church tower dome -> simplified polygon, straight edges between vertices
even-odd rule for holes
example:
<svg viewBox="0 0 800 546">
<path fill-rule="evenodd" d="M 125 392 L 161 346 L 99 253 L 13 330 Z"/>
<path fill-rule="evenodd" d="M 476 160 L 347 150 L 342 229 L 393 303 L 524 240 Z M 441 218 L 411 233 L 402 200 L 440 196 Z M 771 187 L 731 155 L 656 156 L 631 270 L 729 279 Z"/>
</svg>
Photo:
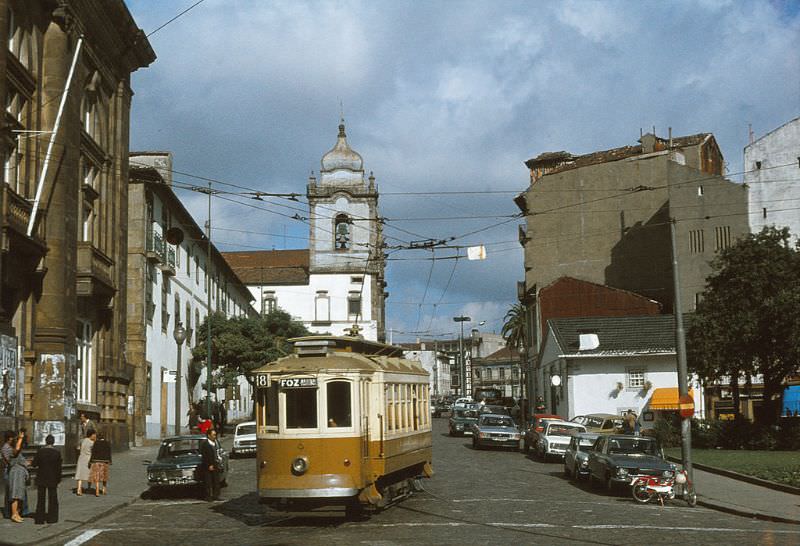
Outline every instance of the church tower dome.
<svg viewBox="0 0 800 546">
<path fill-rule="evenodd" d="M 331 173 L 335 171 L 345 170 L 353 172 L 363 172 L 363 158 L 348 145 L 346 138 L 344 120 L 342 119 L 339 125 L 339 132 L 335 146 L 322 157 L 321 164 L 322 168 L 321 171 Z"/>
</svg>

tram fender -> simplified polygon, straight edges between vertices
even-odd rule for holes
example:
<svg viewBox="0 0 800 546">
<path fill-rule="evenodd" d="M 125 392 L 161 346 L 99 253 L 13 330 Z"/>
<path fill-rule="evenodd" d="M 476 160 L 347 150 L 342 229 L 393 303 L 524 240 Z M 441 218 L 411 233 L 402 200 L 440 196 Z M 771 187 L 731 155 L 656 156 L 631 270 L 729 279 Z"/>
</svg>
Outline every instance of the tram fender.
<svg viewBox="0 0 800 546">
<path fill-rule="evenodd" d="M 365 503 L 372 505 L 377 506 L 381 505 L 383 498 L 376 488 L 374 482 L 361 491 L 358 497 L 360 502 Z"/>
</svg>

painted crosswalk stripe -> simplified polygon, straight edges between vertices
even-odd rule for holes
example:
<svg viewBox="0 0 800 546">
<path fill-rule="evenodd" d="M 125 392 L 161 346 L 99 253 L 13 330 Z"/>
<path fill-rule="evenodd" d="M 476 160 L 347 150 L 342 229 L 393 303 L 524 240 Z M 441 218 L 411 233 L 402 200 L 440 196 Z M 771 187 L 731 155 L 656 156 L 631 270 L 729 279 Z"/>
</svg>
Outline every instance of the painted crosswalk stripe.
<svg viewBox="0 0 800 546">
<path fill-rule="evenodd" d="M 80 535 L 72 540 L 64 544 L 64 546 L 78 546 L 90 540 L 104 531 L 103 529 L 91 529 L 84 532 Z"/>
</svg>

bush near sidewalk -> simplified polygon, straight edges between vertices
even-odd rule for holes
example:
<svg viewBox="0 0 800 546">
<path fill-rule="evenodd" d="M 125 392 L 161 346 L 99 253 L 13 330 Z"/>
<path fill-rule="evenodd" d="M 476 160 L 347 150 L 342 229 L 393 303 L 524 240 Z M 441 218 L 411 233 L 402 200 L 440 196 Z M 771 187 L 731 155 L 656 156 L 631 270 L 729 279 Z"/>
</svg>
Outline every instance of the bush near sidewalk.
<svg viewBox="0 0 800 546">
<path fill-rule="evenodd" d="M 783 484 L 800 487 L 800 453 L 793 451 L 766 451 L 744 450 L 702 449 L 692 448 L 692 462 L 699 464 L 732 471 Z M 669 448 L 665 450 L 667 455 L 681 457 L 680 448 Z"/>
<path fill-rule="evenodd" d="M 692 448 L 708 449 L 753 450 L 779 451 L 784 450 L 800 450 L 800 417 L 781 418 L 777 425 L 767 426 L 743 419 L 729 420 L 692 420 Z M 680 446 L 680 422 L 677 418 L 672 421 L 662 420 L 657 423 L 653 434 L 664 448 Z"/>
</svg>

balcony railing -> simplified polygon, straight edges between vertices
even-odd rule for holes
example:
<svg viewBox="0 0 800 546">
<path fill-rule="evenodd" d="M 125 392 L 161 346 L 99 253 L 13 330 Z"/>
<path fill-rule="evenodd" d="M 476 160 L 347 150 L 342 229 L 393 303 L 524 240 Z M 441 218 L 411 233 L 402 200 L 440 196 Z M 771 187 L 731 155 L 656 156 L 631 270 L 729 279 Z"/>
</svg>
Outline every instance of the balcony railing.
<svg viewBox="0 0 800 546">
<path fill-rule="evenodd" d="M 19 235 L 27 237 L 27 231 L 32 209 L 32 204 L 24 198 L 11 189 L 7 184 L 0 182 L 4 194 L 2 200 L 2 211 L 0 215 L 0 222 L 3 228 L 11 229 Z M 45 244 L 45 229 L 46 223 L 45 216 L 45 212 L 40 208 L 37 214 L 37 221 L 31 239 L 43 247 Z"/>
<path fill-rule="evenodd" d="M 108 298 L 112 297 L 116 290 L 113 279 L 113 261 L 100 250 L 88 242 L 78 242 L 77 255 L 77 293 L 81 296 L 103 297 Z"/>
</svg>

